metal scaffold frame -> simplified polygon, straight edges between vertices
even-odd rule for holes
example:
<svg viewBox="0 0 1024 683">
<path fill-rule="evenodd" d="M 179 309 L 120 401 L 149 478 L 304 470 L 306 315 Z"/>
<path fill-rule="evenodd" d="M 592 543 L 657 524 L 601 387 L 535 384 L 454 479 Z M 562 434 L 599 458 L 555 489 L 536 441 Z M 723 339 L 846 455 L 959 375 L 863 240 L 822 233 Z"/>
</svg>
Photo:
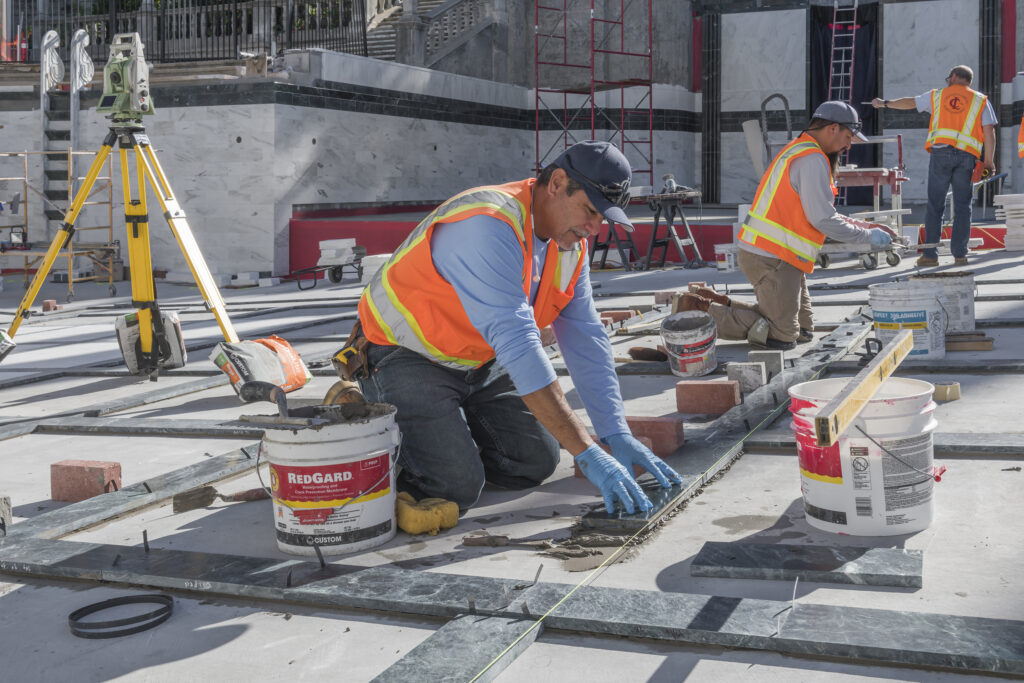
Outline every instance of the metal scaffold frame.
<svg viewBox="0 0 1024 683">
<path fill-rule="evenodd" d="M 565 148 L 585 139 L 603 139 L 617 145 L 631 162 L 635 185 L 644 182 L 654 185 L 653 96 L 653 19 L 652 0 L 535 0 L 535 103 L 536 171 L 547 165 Z M 645 17 L 646 26 L 637 26 L 636 17 Z"/>
</svg>

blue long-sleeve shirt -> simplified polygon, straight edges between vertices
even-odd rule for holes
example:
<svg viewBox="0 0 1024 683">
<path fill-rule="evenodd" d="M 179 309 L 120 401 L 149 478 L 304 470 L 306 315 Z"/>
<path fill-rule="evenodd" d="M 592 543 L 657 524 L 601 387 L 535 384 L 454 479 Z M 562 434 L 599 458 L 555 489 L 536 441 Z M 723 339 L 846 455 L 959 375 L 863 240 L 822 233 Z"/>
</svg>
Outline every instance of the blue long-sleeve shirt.
<svg viewBox="0 0 1024 683">
<path fill-rule="evenodd" d="M 494 350 L 498 362 L 507 369 L 520 395 L 532 393 L 556 381 L 556 374 L 543 350 L 532 310 L 548 248 L 559 249 L 556 243 L 534 238 L 530 294 L 528 299 L 522 286 L 523 252 L 514 231 L 504 222 L 489 216 L 475 216 L 464 220 L 437 226 L 431 236 L 432 260 L 438 271 L 454 288 L 470 321 Z M 572 299 L 552 325 L 568 369 L 598 437 L 603 438 L 615 433 L 629 433 L 609 341 L 593 303 L 588 264 L 584 262 Z"/>
</svg>

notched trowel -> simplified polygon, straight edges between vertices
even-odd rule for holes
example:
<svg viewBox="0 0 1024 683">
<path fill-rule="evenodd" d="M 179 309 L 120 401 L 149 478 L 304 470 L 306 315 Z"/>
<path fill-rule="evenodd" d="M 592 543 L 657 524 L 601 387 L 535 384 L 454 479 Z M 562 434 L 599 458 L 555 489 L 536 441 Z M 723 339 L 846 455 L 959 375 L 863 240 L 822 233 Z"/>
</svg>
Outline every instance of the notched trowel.
<svg viewBox="0 0 1024 683">
<path fill-rule="evenodd" d="M 263 488 L 256 488 L 232 494 L 223 494 L 218 492 L 215 487 L 207 485 L 175 495 L 172 500 L 173 513 L 176 514 L 209 506 L 218 498 L 224 502 L 243 502 L 270 499 L 270 494 Z"/>
</svg>

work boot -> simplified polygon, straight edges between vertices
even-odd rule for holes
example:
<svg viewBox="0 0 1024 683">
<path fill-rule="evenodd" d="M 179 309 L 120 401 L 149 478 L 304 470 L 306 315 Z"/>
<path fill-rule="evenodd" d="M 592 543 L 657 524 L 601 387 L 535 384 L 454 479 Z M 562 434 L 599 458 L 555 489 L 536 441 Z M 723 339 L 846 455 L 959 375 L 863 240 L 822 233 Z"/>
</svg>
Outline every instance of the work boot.
<svg viewBox="0 0 1024 683">
<path fill-rule="evenodd" d="M 788 342 L 771 338 L 767 338 L 763 343 L 754 341 L 748 339 L 748 343 L 755 348 L 765 350 L 777 350 L 788 351 L 796 348 L 797 341 L 788 341 Z"/>
<path fill-rule="evenodd" d="M 711 304 L 709 300 L 697 295 L 689 293 L 683 293 L 676 301 L 674 308 L 675 313 L 694 310 L 706 312 Z"/>
<path fill-rule="evenodd" d="M 922 268 L 923 267 L 934 267 L 939 265 L 939 262 L 937 258 L 932 258 L 922 255 L 917 259 L 916 263 L 916 267 Z"/>
<path fill-rule="evenodd" d="M 969 263 L 968 258 L 965 256 L 961 257 L 955 257 L 954 262 L 954 266 L 967 266 Z"/>
<path fill-rule="evenodd" d="M 807 343 L 813 340 L 814 336 L 812 330 L 805 328 L 801 328 L 798 336 L 796 340 L 796 344 L 802 344 Z"/>
<path fill-rule="evenodd" d="M 728 296 L 721 294 L 710 288 L 691 284 L 689 287 L 689 292 L 715 303 L 725 306 L 729 306 L 731 302 Z"/>
</svg>

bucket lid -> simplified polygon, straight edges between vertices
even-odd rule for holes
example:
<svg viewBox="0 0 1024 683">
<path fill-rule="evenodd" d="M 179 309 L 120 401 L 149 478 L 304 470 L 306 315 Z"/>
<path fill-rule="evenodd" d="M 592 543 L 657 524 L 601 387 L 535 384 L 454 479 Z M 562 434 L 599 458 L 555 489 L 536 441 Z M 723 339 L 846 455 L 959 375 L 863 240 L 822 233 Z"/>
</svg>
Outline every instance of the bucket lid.
<svg viewBox="0 0 1024 683">
<path fill-rule="evenodd" d="M 700 311 L 684 311 L 677 313 L 671 314 L 662 321 L 661 327 L 663 331 L 676 332 L 686 332 L 700 329 L 709 325 L 714 325 L 714 319 L 708 313 Z"/>
</svg>

